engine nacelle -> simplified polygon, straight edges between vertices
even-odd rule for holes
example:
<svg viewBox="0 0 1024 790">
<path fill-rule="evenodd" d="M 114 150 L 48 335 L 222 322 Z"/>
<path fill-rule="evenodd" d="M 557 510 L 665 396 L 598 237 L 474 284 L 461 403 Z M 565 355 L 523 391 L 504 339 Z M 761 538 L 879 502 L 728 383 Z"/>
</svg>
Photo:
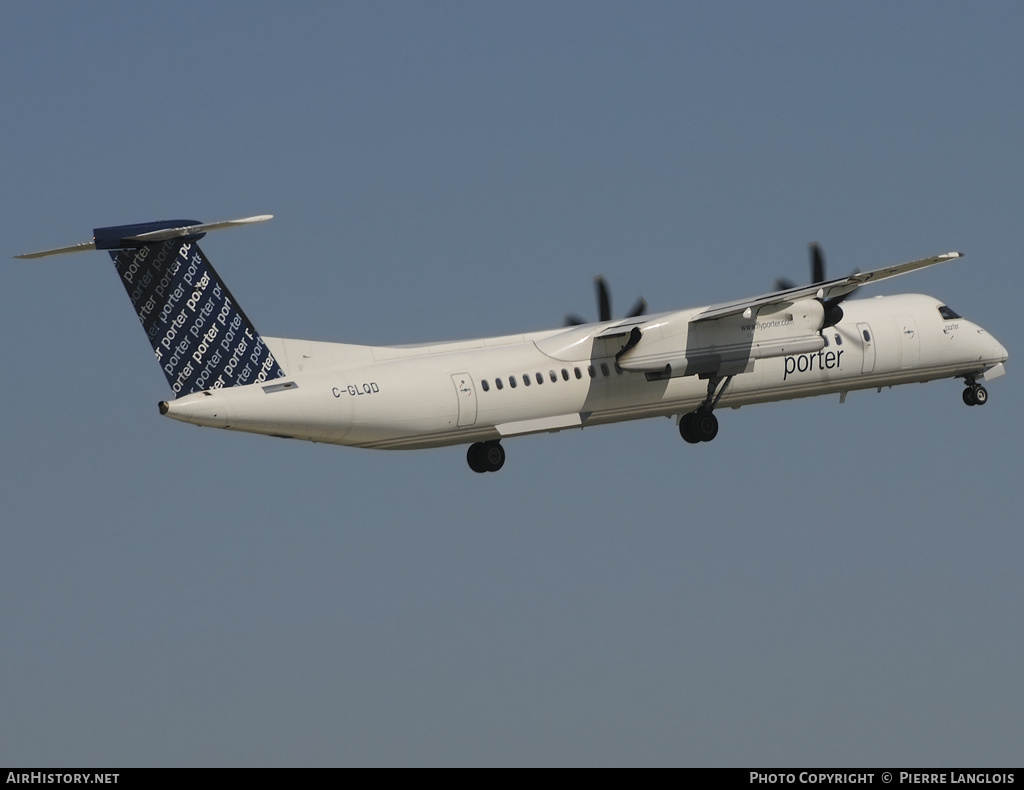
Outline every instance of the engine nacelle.
<svg viewBox="0 0 1024 790">
<path fill-rule="evenodd" d="M 816 299 L 804 299 L 777 310 L 748 318 L 738 315 L 703 321 L 682 315 L 659 322 L 657 326 L 642 328 L 643 337 L 619 357 L 619 365 L 625 369 L 654 372 L 671 377 L 691 375 L 708 376 L 737 374 L 750 370 L 755 359 L 815 352 L 824 347 L 824 341 L 820 334 L 825 318 L 824 306 Z"/>
</svg>

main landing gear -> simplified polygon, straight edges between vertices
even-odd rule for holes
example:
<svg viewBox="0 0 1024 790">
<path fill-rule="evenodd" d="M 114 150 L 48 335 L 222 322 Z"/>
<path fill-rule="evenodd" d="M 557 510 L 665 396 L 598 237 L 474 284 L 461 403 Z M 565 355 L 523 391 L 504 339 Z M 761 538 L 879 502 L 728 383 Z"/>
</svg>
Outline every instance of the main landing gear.
<svg viewBox="0 0 1024 790">
<path fill-rule="evenodd" d="M 498 441 L 488 441 L 486 442 L 476 442 L 469 447 L 467 453 L 467 460 L 470 467 L 476 473 L 495 472 L 501 469 L 505 461 L 505 451 Z"/>
<path fill-rule="evenodd" d="M 694 412 L 683 414 L 679 421 L 679 431 L 682 438 L 688 443 L 694 444 L 713 440 L 717 435 L 719 428 L 717 417 L 713 414 L 713 410 L 722 396 L 732 377 L 728 376 L 724 380 L 720 377 L 711 377 L 708 382 L 708 393 L 706 398 Z"/>
<path fill-rule="evenodd" d="M 710 441 L 717 435 L 719 427 L 717 417 L 709 410 L 700 409 L 696 411 L 684 414 L 680 417 L 679 426 L 680 435 L 687 442 L 693 444 Z"/>
<path fill-rule="evenodd" d="M 962 397 L 965 404 L 969 406 L 982 405 L 986 405 L 988 398 L 988 393 L 984 386 L 978 383 L 971 377 L 966 380 L 968 386 L 964 389 Z"/>
</svg>

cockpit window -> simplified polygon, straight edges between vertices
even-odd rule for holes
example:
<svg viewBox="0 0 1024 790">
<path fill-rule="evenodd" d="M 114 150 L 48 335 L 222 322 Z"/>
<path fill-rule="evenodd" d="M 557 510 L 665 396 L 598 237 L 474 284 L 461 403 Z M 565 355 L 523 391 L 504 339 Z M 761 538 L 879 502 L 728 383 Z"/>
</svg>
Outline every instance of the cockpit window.
<svg viewBox="0 0 1024 790">
<path fill-rule="evenodd" d="M 940 305 L 938 309 L 943 319 L 948 320 L 960 319 L 962 317 L 951 309 L 944 305 Z"/>
</svg>

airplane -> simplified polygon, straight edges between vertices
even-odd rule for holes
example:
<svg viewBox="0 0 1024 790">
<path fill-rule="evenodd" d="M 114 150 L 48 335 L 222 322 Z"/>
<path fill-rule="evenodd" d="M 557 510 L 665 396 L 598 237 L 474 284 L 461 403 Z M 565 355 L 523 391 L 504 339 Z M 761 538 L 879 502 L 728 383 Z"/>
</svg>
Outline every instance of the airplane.
<svg viewBox="0 0 1024 790">
<path fill-rule="evenodd" d="M 989 396 L 982 382 L 1004 375 L 1008 352 L 994 337 L 932 296 L 909 294 L 844 301 L 861 286 L 963 257 L 956 251 L 829 280 L 819 246 L 812 244 L 812 283 L 800 286 L 780 280 L 769 294 L 719 304 L 647 315 L 643 299 L 625 319 L 612 319 L 606 284 L 598 277 L 599 321 L 589 323 L 571 315 L 565 327 L 514 335 L 402 346 L 373 346 L 260 336 L 197 244 L 208 232 L 267 221 L 271 214 L 213 223 L 175 220 L 96 228 L 89 242 L 17 256 L 30 259 L 83 250 L 106 250 L 111 257 L 175 397 L 158 403 L 161 415 L 197 425 L 362 448 L 407 449 L 467 445 L 467 464 L 477 473 L 496 472 L 505 464 L 504 439 L 657 416 L 675 417 L 681 438 L 692 445 L 713 440 L 719 431 L 717 409 L 836 393 L 842 403 L 850 391 L 947 378 L 964 379 L 963 403 L 985 405 Z"/>
</svg>

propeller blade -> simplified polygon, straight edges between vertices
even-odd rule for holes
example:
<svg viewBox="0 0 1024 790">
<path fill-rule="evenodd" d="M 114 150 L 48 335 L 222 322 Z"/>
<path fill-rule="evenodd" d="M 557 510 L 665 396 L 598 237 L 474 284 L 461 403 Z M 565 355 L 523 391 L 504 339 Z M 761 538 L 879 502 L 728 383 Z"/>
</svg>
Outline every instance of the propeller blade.
<svg viewBox="0 0 1024 790">
<path fill-rule="evenodd" d="M 824 319 L 822 329 L 837 325 L 845 315 L 839 304 L 857 289 L 855 288 L 844 294 L 821 301 L 824 311 Z M 809 246 L 812 285 L 826 282 L 825 263 L 823 252 L 819 242 L 811 242 Z M 791 280 L 780 278 L 775 281 L 775 291 L 783 291 L 797 287 Z"/>
<path fill-rule="evenodd" d="M 607 322 L 612 320 L 612 314 L 610 290 L 603 276 L 599 275 L 594 278 L 597 295 L 598 309 L 598 322 Z M 641 297 L 635 302 L 626 318 L 634 318 L 645 314 L 648 306 L 646 300 Z M 569 327 L 592 323 L 576 314 L 567 314 L 564 320 L 565 326 Z"/>
<path fill-rule="evenodd" d="M 645 314 L 647 307 L 646 301 L 641 297 L 640 297 L 626 317 L 629 318 L 637 317 Z"/>
<path fill-rule="evenodd" d="M 844 315 L 842 308 L 838 305 L 855 292 L 858 288 L 855 288 L 848 292 L 832 298 L 823 301 L 823 306 L 825 310 L 825 317 L 822 329 L 837 325 L 842 319 Z M 855 269 L 854 274 L 859 273 L 859 269 Z"/>
<path fill-rule="evenodd" d="M 816 241 L 810 244 L 812 283 L 815 284 L 825 282 L 825 267 L 823 254 L 820 246 Z"/>
<path fill-rule="evenodd" d="M 856 292 L 860 288 L 857 286 L 845 293 L 827 300 L 825 302 L 826 307 L 833 305 L 837 305 Z M 858 268 L 853 271 L 852 275 L 860 274 L 860 269 Z"/>
<path fill-rule="evenodd" d="M 603 277 L 599 275 L 595 279 L 595 285 L 597 290 L 597 294 L 599 313 L 599 321 L 604 322 L 611 320 L 611 315 L 610 294 L 606 282 Z"/>
</svg>

